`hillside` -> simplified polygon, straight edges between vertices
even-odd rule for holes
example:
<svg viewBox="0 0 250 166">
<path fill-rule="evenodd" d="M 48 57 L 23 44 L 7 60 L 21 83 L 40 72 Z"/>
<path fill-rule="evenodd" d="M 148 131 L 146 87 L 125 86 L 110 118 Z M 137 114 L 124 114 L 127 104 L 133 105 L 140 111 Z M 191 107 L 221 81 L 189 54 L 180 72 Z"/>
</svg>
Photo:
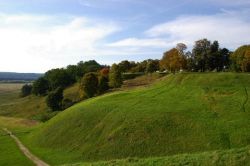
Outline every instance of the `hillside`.
<svg viewBox="0 0 250 166">
<path fill-rule="evenodd" d="M 99 162 L 81 163 L 73 164 L 73 166 L 128 166 L 184 166 L 182 165 L 191 166 L 197 165 L 204 166 L 218 165 L 221 166 L 243 166 L 250 165 L 250 147 L 248 146 L 246 147 L 227 150 L 212 151 L 192 154 L 183 154 L 171 156 L 162 157 L 148 158 L 143 159 L 135 158 L 130 158 L 119 160 L 114 160 L 103 162 Z"/>
<path fill-rule="evenodd" d="M 81 161 L 92 161 L 116 159 L 130 157 L 151 157 L 172 155 L 184 153 L 193 153 L 205 151 L 218 150 L 243 147 L 250 144 L 250 102 L 247 95 L 250 88 L 250 74 L 220 73 L 204 73 L 202 74 L 181 74 L 171 75 L 154 84 L 149 87 L 139 88 L 131 90 L 112 93 L 84 101 L 68 109 L 46 123 L 37 128 L 27 137 L 22 138 L 31 149 L 45 160 L 53 164 L 58 164 L 73 163 Z"/>
</svg>

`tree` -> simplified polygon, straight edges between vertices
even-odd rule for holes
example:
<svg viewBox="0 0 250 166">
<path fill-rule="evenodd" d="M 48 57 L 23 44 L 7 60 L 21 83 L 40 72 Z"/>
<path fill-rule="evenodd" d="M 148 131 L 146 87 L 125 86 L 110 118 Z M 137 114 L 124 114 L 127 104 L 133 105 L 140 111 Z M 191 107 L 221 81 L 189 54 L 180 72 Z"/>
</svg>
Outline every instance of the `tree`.
<svg viewBox="0 0 250 166">
<path fill-rule="evenodd" d="M 100 75 L 106 77 L 108 77 L 109 73 L 109 68 L 106 67 L 100 70 Z"/>
<path fill-rule="evenodd" d="M 209 40 L 205 39 L 201 39 L 201 40 L 196 41 L 193 49 L 194 59 L 199 71 L 203 72 L 207 69 L 208 59 L 209 54 L 211 45 L 211 42 Z"/>
<path fill-rule="evenodd" d="M 97 93 L 98 89 L 98 79 L 96 75 L 97 74 L 91 73 L 86 73 L 81 82 L 81 88 L 87 97 L 90 98 L 92 97 Z"/>
<path fill-rule="evenodd" d="M 211 45 L 210 48 L 207 61 L 207 69 L 210 71 L 212 71 L 216 69 L 218 71 L 222 70 L 220 68 L 222 61 L 221 62 L 222 58 L 221 55 L 219 53 L 219 45 L 218 41 L 214 41 Z"/>
<path fill-rule="evenodd" d="M 159 66 L 159 60 L 153 60 L 149 59 L 147 64 L 146 71 L 148 73 L 152 73 L 157 71 L 157 69 L 158 71 L 160 67 Z"/>
<path fill-rule="evenodd" d="M 220 65 L 222 65 L 218 67 L 222 70 L 225 69 L 228 69 L 230 64 L 230 56 L 231 52 L 226 48 L 222 48 L 224 49 L 220 49 L 219 52 L 221 59 Z"/>
<path fill-rule="evenodd" d="M 121 61 L 118 65 L 120 69 L 120 70 L 122 73 L 127 72 L 131 69 L 131 66 L 129 61 L 127 60 L 123 60 L 125 61 Z"/>
<path fill-rule="evenodd" d="M 49 71 L 45 73 L 45 78 L 49 81 L 50 89 L 51 90 L 53 90 L 59 87 L 65 88 L 66 87 L 72 84 L 75 81 L 72 78 L 72 77 L 66 70 L 62 68 L 61 69 L 57 68 L 59 69 L 55 69 L 49 70 Z"/>
<path fill-rule="evenodd" d="M 179 69 L 184 69 L 186 65 L 186 60 L 184 56 L 180 54 L 180 52 L 175 48 L 172 49 L 164 53 L 162 60 L 161 59 L 160 64 L 162 67 L 163 68 L 172 72 L 175 73 L 175 72 L 181 70 Z"/>
<path fill-rule="evenodd" d="M 51 111 L 58 111 L 62 109 L 63 92 L 63 88 L 60 87 L 56 89 L 55 90 L 50 92 L 47 97 L 46 100 L 46 102 L 48 106 L 49 107 L 53 110 Z"/>
<path fill-rule="evenodd" d="M 231 59 L 232 63 L 231 65 L 233 69 L 234 70 L 238 72 L 240 71 L 243 72 L 249 72 L 250 70 L 250 45 L 245 45 L 240 47 L 231 55 Z"/>
<path fill-rule="evenodd" d="M 36 95 L 45 95 L 49 89 L 49 84 L 48 80 L 44 77 L 40 77 L 40 78 L 36 80 L 33 84 L 32 93 Z"/>
<path fill-rule="evenodd" d="M 183 43 L 179 43 L 176 45 L 176 49 L 181 53 L 184 54 L 184 52 L 187 48 L 187 46 Z"/>
<path fill-rule="evenodd" d="M 66 69 L 67 74 L 69 75 L 71 80 L 73 81 L 71 82 L 76 82 L 78 78 L 77 72 L 78 70 L 76 65 L 68 65 Z"/>
<path fill-rule="evenodd" d="M 113 64 L 110 71 L 109 78 L 109 86 L 114 88 L 118 88 L 121 87 L 122 83 L 122 75 L 118 65 L 117 64 Z"/>
<path fill-rule="evenodd" d="M 80 61 L 77 65 L 77 76 L 78 78 L 82 78 L 84 75 L 85 74 L 91 72 L 95 72 L 99 71 L 102 67 L 101 65 L 94 60 L 89 60 L 91 61 L 85 61 L 87 62 Z"/>
<path fill-rule="evenodd" d="M 23 97 L 25 97 L 31 94 L 32 92 L 32 85 L 28 84 L 26 84 L 22 87 L 20 96 Z"/>
<path fill-rule="evenodd" d="M 103 94 L 105 92 L 109 89 L 109 83 L 108 85 L 109 81 L 108 76 L 104 76 L 102 74 L 99 78 L 98 88 L 98 92 L 99 94 Z"/>
</svg>

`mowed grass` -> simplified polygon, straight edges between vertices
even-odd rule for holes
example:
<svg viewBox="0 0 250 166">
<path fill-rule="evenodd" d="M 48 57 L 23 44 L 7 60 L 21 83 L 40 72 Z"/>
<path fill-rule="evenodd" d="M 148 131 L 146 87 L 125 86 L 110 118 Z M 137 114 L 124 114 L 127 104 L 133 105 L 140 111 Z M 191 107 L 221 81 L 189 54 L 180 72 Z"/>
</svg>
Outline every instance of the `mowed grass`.
<svg viewBox="0 0 250 166">
<path fill-rule="evenodd" d="M 131 157 L 145 158 L 165 156 L 186 153 L 196 153 L 206 151 L 221 150 L 235 148 L 240 148 L 250 144 L 250 102 L 247 98 L 247 93 L 250 89 L 250 74 L 222 73 L 212 73 L 194 74 L 185 73 L 168 76 L 149 87 L 139 88 L 133 90 L 111 93 L 98 97 L 84 101 L 76 105 L 61 113 L 54 118 L 39 127 L 27 137 L 22 138 L 25 143 L 31 148 L 33 152 L 51 164 L 57 164 L 74 163 L 82 161 L 94 161 L 120 159 Z"/>
</svg>

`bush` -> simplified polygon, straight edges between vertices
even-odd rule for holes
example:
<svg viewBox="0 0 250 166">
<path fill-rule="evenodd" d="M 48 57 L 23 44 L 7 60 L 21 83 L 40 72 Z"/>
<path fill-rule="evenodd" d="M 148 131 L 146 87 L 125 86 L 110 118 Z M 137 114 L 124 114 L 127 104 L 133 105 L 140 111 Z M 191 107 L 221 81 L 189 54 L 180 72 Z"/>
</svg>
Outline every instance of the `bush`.
<svg viewBox="0 0 250 166">
<path fill-rule="evenodd" d="M 97 74 L 91 73 L 87 73 L 82 79 L 80 89 L 82 89 L 82 90 L 88 98 L 91 98 L 92 97 L 97 93 L 98 89 L 98 79 L 96 75 Z"/>
<path fill-rule="evenodd" d="M 20 96 L 23 97 L 25 97 L 31 94 L 32 90 L 32 85 L 28 84 L 26 84 L 22 87 Z"/>
<path fill-rule="evenodd" d="M 63 92 L 63 89 L 61 88 L 57 88 L 57 89 L 49 93 L 46 99 L 46 102 L 49 108 L 50 107 L 52 110 L 53 111 L 58 111 L 62 109 Z"/>
</svg>

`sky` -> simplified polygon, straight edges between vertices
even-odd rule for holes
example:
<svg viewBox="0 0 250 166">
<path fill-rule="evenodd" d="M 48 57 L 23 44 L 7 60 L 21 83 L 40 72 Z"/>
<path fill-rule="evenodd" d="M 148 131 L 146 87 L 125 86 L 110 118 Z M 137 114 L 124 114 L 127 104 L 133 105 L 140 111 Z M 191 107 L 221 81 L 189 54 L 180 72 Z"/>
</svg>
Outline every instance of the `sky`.
<svg viewBox="0 0 250 166">
<path fill-rule="evenodd" d="M 250 0 L 7 0 L 0 0 L 0 71 L 17 72 L 36 72 L 43 73 L 50 69 L 55 68 L 65 67 L 70 64 L 75 64 L 81 61 L 85 61 L 94 59 L 100 63 L 109 65 L 123 60 L 138 61 L 146 59 L 160 59 L 165 51 L 176 46 L 177 43 L 185 43 L 191 51 L 195 41 L 201 39 L 206 38 L 212 41 L 218 40 L 221 47 L 225 47 L 233 51 L 241 45 L 250 44 Z"/>
</svg>

